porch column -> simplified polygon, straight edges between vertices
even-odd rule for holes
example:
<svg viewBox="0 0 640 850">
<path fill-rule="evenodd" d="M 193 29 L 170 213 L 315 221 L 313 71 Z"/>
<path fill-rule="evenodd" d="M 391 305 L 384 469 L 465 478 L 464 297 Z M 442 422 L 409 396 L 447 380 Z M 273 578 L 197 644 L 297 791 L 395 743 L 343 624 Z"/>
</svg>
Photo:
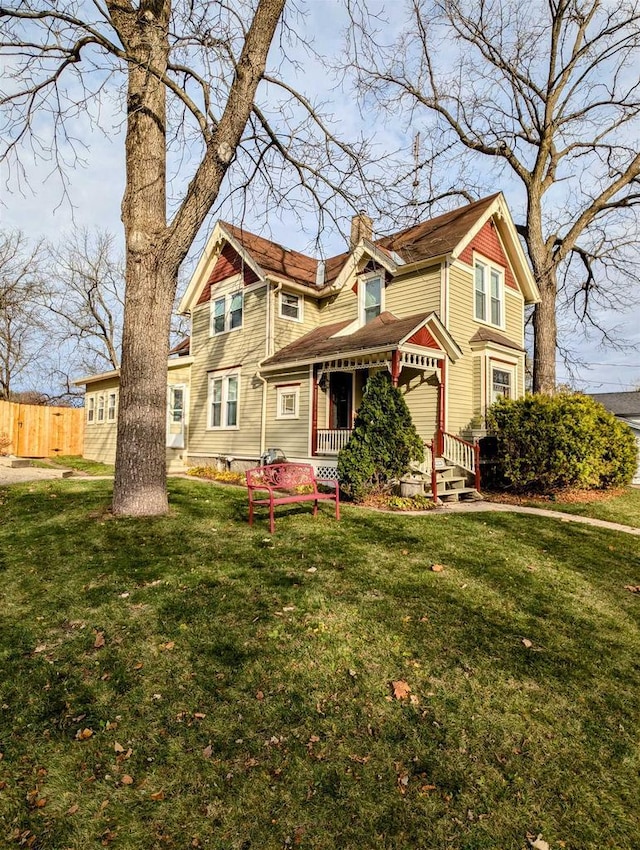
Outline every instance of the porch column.
<svg viewBox="0 0 640 850">
<path fill-rule="evenodd" d="M 437 453 L 441 456 L 443 449 L 443 445 L 444 441 L 443 436 L 445 429 L 446 381 L 446 359 L 443 357 L 440 367 L 440 378 L 438 391 L 437 420 L 437 436 L 436 443 Z"/>
<path fill-rule="evenodd" d="M 392 386 L 397 387 L 399 378 L 400 370 L 400 353 L 398 349 L 396 349 L 392 352 L 391 369 Z"/>
<path fill-rule="evenodd" d="M 315 363 L 313 367 L 312 390 L 312 404 L 311 427 L 311 452 L 312 456 L 317 456 L 317 432 L 318 410 L 318 372 L 319 366 Z"/>
</svg>

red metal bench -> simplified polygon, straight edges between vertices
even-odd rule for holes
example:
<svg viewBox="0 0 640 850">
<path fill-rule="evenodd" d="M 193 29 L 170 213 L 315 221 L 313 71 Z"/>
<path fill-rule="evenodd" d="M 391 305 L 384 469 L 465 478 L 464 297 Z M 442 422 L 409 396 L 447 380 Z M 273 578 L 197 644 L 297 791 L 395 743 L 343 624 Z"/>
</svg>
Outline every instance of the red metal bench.
<svg viewBox="0 0 640 850">
<path fill-rule="evenodd" d="M 335 501 L 336 520 L 340 520 L 338 481 L 317 479 L 312 464 L 282 463 L 256 467 L 246 470 L 246 476 L 249 500 L 249 524 L 253 525 L 254 506 L 269 506 L 270 532 L 274 533 L 274 507 L 278 505 L 314 501 L 313 516 L 317 515 L 319 501 Z M 333 492 L 319 492 L 317 483 L 334 488 Z M 268 492 L 268 498 L 254 498 L 255 491 Z"/>
</svg>

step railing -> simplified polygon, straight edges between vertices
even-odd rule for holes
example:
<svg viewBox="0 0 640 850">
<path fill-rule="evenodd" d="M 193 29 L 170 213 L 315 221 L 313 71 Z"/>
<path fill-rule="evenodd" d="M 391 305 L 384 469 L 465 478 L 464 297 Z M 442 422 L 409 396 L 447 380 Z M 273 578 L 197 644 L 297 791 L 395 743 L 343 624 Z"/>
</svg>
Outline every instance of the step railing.
<svg viewBox="0 0 640 850">
<path fill-rule="evenodd" d="M 480 448 L 478 443 L 471 443 L 453 435 L 443 431 L 438 431 L 436 435 L 436 442 L 438 446 L 442 457 L 449 462 L 473 474 L 475 479 L 475 489 L 480 490 Z"/>
</svg>

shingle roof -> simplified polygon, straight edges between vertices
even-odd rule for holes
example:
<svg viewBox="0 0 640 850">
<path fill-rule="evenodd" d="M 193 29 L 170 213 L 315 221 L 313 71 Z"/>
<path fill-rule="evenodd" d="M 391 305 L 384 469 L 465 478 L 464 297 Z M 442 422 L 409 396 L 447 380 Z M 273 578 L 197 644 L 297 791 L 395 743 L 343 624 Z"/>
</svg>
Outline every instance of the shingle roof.
<svg viewBox="0 0 640 850">
<path fill-rule="evenodd" d="M 316 276 L 318 261 L 302 253 L 288 249 L 276 243 L 246 231 L 226 222 L 221 222 L 222 226 L 241 244 L 264 271 L 273 273 L 306 285 L 316 289 Z"/>
<path fill-rule="evenodd" d="M 640 391 L 634 391 L 611 393 L 599 393 L 587 394 L 596 401 L 600 403 L 608 410 L 615 415 L 620 416 L 640 416 Z"/>
<path fill-rule="evenodd" d="M 405 263 L 415 262 L 450 253 L 498 197 L 498 193 L 390 235 L 378 239 L 372 244 L 387 253 L 396 252 Z M 292 250 L 226 222 L 220 222 L 230 235 L 243 245 L 250 255 L 263 270 L 305 285 L 316 291 L 322 291 L 316 284 L 318 260 L 302 253 Z M 336 279 L 350 256 L 350 251 L 325 259 L 323 285 L 328 286 Z"/>
<path fill-rule="evenodd" d="M 525 350 L 511 340 L 498 332 L 486 327 L 480 327 L 470 340 L 471 343 L 476 342 L 493 342 L 512 349 L 521 351 Z"/>
<path fill-rule="evenodd" d="M 188 336 L 183 339 L 180 342 L 170 349 L 169 356 L 174 355 L 180 355 L 178 356 L 188 355 L 190 352 L 190 337 Z"/>
<path fill-rule="evenodd" d="M 375 244 L 382 248 L 394 251 L 407 263 L 427 259 L 451 252 L 497 198 L 499 192 L 480 200 L 423 222 L 399 232 L 377 240 Z"/>
<path fill-rule="evenodd" d="M 279 351 L 264 362 L 264 366 L 269 366 L 339 355 L 370 349 L 397 345 L 407 334 L 428 316 L 430 311 L 399 319 L 386 310 L 376 318 L 351 334 L 335 336 L 335 334 L 347 327 L 352 322 L 344 321 L 317 328 Z"/>
</svg>

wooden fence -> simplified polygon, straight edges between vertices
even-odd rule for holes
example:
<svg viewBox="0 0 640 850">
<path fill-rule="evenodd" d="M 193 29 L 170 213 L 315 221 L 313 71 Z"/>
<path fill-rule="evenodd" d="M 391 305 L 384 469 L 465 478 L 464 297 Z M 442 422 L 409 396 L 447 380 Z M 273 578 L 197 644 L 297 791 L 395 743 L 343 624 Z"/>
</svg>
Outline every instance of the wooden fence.
<svg viewBox="0 0 640 850">
<path fill-rule="evenodd" d="M 26 405 L 0 401 L 0 435 L 5 435 L 11 442 L 6 451 L 20 457 L 54 457 L 58 455 L 83 455 L 84 409 Z"/>
</svg>

